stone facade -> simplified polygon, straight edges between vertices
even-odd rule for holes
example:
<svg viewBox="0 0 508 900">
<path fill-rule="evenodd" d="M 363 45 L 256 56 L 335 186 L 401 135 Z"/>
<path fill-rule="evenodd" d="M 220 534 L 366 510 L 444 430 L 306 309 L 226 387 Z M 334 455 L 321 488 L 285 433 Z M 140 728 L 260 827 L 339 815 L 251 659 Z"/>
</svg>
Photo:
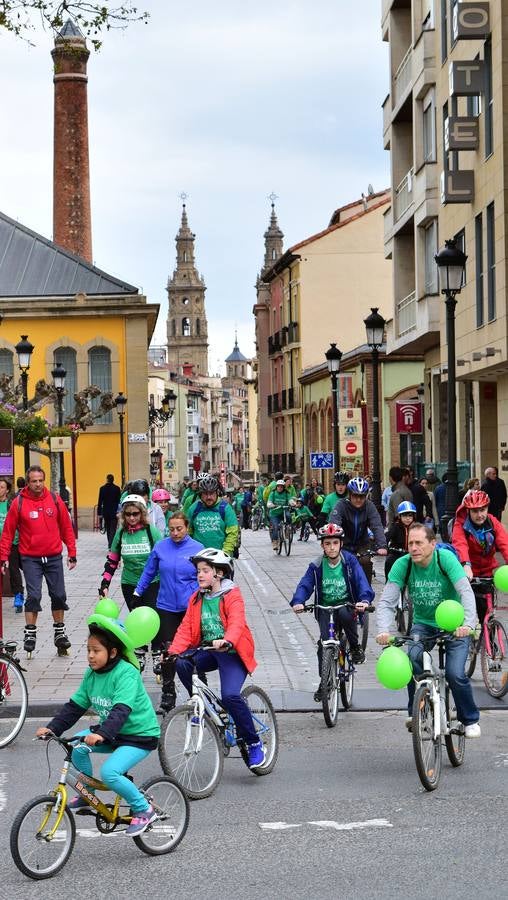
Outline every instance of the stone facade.
<svg viewBox="0 0 508 900">
<path fill-rule="evenodd" d="M 207 322 L 205 307 L 205 296 L 206 286 L 204 280 L 195 267 L 194 246 L 195 236 L 189 228 L 185 203 L 182 212 L 181 225 L 175 240 L 177 253 L 176 264 L 172 277 L 168 279 L 167 290 L 169 303 L 167 324 L 168 360 L 170 370 L 179 374 L 190 368 L 195 376 L 208 376 L 208 345 Z"/>
</svg>

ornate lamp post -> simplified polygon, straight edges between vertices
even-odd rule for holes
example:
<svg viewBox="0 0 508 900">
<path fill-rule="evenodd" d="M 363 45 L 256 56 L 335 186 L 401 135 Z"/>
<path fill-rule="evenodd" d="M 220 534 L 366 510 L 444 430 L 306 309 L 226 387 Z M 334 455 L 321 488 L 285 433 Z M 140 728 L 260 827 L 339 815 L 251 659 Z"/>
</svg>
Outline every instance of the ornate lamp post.
<svg viewBox="0 0 508 900">
<path fill-rule="evenodd" d="M 378 511 L 381 512 L 381 489 L 380 456 L 379 413 L 379 387 L 378 383 L 379 349 L 383 344 L 385 324 L 387 324 L 377 308 L 371 308 L 371 314 L 364 320 L 367 336 L 367 342 L 372 352 L 373 403 L 373 459 L 371 493 L 372 499 Z"/>
<path fill-rule="evenodd" d="M 328 370 L 330 374 L 332 387 L 332 402 L 333 420 L 332 424 L 333 434 L 333 443 L 334 461 L 335 471 L 340 467 L 339 445 L 339 424 L 338 401 L 338 381 L 342 352 L 337 348 L 336 343 L 331 343 L 330 347 L 325 354 Z"/>
<path fill-rule="evenodd" d="M 446 538 L 448 521 L 454 517 L 458 502 L 458 481 L 456 435 L 456 359 L 455 336 L 455 317 L 456 295 L 460 293 L 462 287 L 467 257 L 456 245 L 456 241 L 452 239 L 445 242 L 445 246 L 435 256 L 435 261 L 438 267 L 440 292 L 445 295 L 446 313 L 446 332 L 448 359 L 447 405 L 448 435 L 448 478 L 446 486 L 446 509 L 441 525 L 441 534 Z"/>
<path fill-rule="evenodd" d="M 18 356 L 18 362 L 21 373 L 22 394 L 23 404 L 23 409 L 28 411 L 28 371 L 30 367 L 31 356 L 35 347 L 28 339 L 28 335 L 22 335 L 21 339 L 15 347 L 16 352 Z M 24 467 L 26 472 L 30 465 L 30 456 L 29 441 L 24 443 Z"/>
<path fill-rule="evenodd" d="M 63 424 L 63 398 L 65 391 L 65 385 L 66 371 L 61 363 L 57 362 L 55 367 L 52 371 L 52 377 L 57 396 L 57 404 L 58 424 L 61 428 Z M 59 455 L 59 494 L 63 501 L 68 505 L 68 500 L 65 482 L 64 455 L 62 450 Z"/>
<path fill-rule="evenodd" d="M 127 397 L 124 396 L 123 392 L 119 392 L 114 402 L 118 413 L 120 430 L 120 450 L 121 472 L 121 486 L 124 487 L 125 483 L 125 462 L 124 439 L 124 423 L 125 409 L 127 402 Z"/>
<path fill-rule="evenodd" d="M 162 467 L 162 459 L 163 455 L 161 449 L 151 451 L 150 457 L 151 459 L 151 464 L 150 469 L 151 473 L 154 477 L 158 475 L 160 484 L 162 485 L 163 476 Z"/>
</svg>

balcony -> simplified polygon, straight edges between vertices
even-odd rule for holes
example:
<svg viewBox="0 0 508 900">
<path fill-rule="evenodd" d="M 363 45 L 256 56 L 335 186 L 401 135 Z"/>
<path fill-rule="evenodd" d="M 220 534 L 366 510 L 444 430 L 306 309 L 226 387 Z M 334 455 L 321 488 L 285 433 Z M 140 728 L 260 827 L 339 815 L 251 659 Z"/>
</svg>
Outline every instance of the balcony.
<svg viewBox="0 0 508 900">
<path fill-rule="evenodd" d="M 208 444 L 210 440 L 210 437 L 208 433 L 202 433 L 201 438 L 203 444 Z"/>
<path fill-rule="evenodd" d="M 272 411 L 275 415 L 275 413 L 279 413 L 281 410 L 281 399 L 280 394 L 277 393 L 272 395 Z"/>
<path fill-rule="evenodd" d="M 412 77 L 413 85 L 413 94 L 415 99 L 422 99 L 427 92 L 436 82 L 437 72 L 436 68 L 435 45 L 435 32 L 431 29 L 429 30 L 423 29 L 415 45 L 413 52 Z"/>
<path fill-rule="evenodd" d="M 441 307 L 444 305 L 439 295 L 430 295 L 421 297 L 416 301 L 414 292 L 397 303 L 394 317 L 387 325 L 387 354 L 398 352 L 422 354 L 440 345 L 440 323 Z"/>
<path fill-rule="evenodd" d="M 287 339 L 288 344 L 297 343 L 299 342 L 299 322 L 290 322 L 288 328 L 288 341 Z"/>
<path fill-rule="evenodd" d="M 392 104 L 390 95 L 387 96 L 382 106 L 383 112 L 383 149 L 388 150 L 390 149 L 390 134 L 391 122 Z"/>
<path fill-rule="evenodd" d="M 286 389 L 283 389 L 281 395 L 281 409 L 285 411 L 288 407 L 287 406 L 287 393 Z"/>
<path fill-rule="evenodd" d="M 268 354 L 272 355 L 275 353 L 280 352 L 281 348 L 281 344 L 280 340 L 281 332 L 277 331 L 272 335 L 268 337 Z"/>
<path fill-rule="evenodd" d="M 410 46 L 403 58 L 393 77 L 393 107 L 394 109 L 401 103 L 412 83 L 412 47 Z"/>
<path fill-rule="evenodd" d="M 267 400 L 267 412 L 269 416 L 272 415 L 272 395 L 268 395 Z"/>
<path fill-rule="evenodd" d="M 413 291 L 396 304 L 396 329 L 398 337 L 403 337 L 411 331 L 416 328 L 416 308 L 417 304 L 415 291 Z"/>
<path fill-rule="evenodd" d="M 401 181 L 394 191 L 394 220 L 398 221 L 410 207 L 413 201 L 413 186 L 414 170 L 412 167 Z"/>
<path fill-rule="evenodd" d="M 280 346 L 283 347 L 288 343 L 288 326 L 284 326 L 280 331 L 279 333 L 280 337 Z"/>
</svg>

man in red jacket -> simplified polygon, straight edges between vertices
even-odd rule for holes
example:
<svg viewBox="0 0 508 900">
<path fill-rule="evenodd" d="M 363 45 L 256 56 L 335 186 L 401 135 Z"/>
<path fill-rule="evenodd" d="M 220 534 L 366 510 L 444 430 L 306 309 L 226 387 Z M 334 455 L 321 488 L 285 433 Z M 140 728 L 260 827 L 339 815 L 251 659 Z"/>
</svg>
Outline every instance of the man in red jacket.
<svg viewBox="0 0 508 900">
<path fill-rule="evenodd" d="M 49 593 L 54 624 L 54 639 L 59 655 L 65 655 L 71 645 L 65 633 L 64 612 L 67 607 L 62 558 L 62 540 L 66 545 L 68 553 L 67 567 L 71 570 L 76 566 L 76 547 L 74 534 L 68 511 L 61 498 L 46 489 L 44 483 L 45 473 L 41 467 L 34 465 L 29 468 L 26 475 L 27 485 L 14 500 L 8 512 L 0 541 L 0 566 L 3 572 L 7 569 L 10 549 L 17 529 L 19 536 L 19 550 L 26 587 L 24 649 L 31 654 L 35 648 L 37 616 L 41 609 L 42 580 L 44 576 Z"/>
</svg>

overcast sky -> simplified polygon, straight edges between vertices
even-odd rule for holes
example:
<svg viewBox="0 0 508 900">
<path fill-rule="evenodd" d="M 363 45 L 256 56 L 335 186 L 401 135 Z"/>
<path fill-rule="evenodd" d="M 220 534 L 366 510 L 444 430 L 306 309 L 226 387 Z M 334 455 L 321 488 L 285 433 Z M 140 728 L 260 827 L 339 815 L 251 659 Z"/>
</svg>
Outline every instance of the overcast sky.
<svg viewBox="0 0 508 900">
<path fill-rule="evenodd" d="M 153 342 L 165 343 L 167 307 L 166 281 L 175 264 L 174 239 L 181 219 L 181 193 L 186 192 L 189 223 L 196 236 L 196 265 L 205 278 L 211 372 L 232 349 L 237 324 L 240 348 L 247 357 L 254 353 L 254 284 L 264 256 L 263 234 L 269 221 L 271 191 L 278 195 L 276 209 L 287 247 L 326 227 L 334 209 L 358 198 L 370 182 L 376 191 L 389 185 L 389 157 L 382 147 L 382 105 L 388 86 L 387 45 L 382 43 L 380 30 L 381 0 L 317 0 L 257 0 L 249 5 L 238 0 L 195 0 L 187 5 L 169 0 L 140 0 L 139 6 L 151 12 L 150 22 L 105 35 L 102 51 L 89 57 L 88 84 L 93 242 L 94 264 L 142 289 L 150 301 L 162 305 Z M 39 31 L 34 49 L 0 31 L 0 78 L 2 105 L 0 156 L 0 210 L 47 237 L 52 237 L 52 158 L 53 98 L 51 36 Z"/>
</svg>

